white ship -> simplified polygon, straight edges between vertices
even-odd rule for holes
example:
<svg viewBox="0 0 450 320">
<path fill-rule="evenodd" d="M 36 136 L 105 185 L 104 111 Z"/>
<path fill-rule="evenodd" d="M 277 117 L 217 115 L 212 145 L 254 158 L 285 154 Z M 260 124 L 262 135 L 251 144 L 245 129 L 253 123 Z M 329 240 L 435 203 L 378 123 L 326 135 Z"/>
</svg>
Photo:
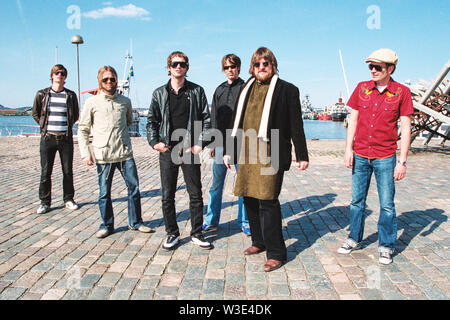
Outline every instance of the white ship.
<svg viewBox="0 0 450 320">
<path fill-rule="evenodd" d="M 348 113 L 345 103 L 342 102 L 342 97 L 340 97 L 338 102 L 332 105 L 330 110 L 331 118 L 332 121 L 343 121 L 345 120 Z"/>
</svg>

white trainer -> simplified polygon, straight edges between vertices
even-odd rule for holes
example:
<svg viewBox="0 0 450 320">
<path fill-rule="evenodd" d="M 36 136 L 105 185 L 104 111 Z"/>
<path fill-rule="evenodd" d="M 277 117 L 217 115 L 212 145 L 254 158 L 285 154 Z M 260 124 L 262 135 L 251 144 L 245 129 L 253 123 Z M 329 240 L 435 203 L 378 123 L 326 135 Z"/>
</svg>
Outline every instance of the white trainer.
<svg viewBox="0 0 450 320">
<path fill-rule="evenodd" d="M 65 203 L 65 208 L 67 208 L 71 210 L 77 210 L 79 208 L 77 204 L 72 200 L 70 200 Z"/>
<path fill-rule="evenodd" d="M 340 254 L 348 254 L 355 250 L 361 249 L 360 248 L 359 244 L 348 239 L 341 245 L 341 247 L 336 251 Z"/>
<path fill-rule="evenodd" d="M 381 264 L 388 265 L 393 262 L 391 254 L 388 252 L 380 252 L 379 261 Z"/>
<path fill-rule="evenodd" d="M 113 232 L 111 232 L 107 229 L 101 229 L 96 233 L 96 237 L 99 238 L 104 238 L 111 234 Z"/>
<path fill-rule="evenodd" d="M 196 245 L 203 249 L 208 250 L 212 248 L 212 247 L 211 243 L 205 240 L 203 236 L 203 235 L 199 234 L 201 235 L 191 236 L 191 242 Z"/>
<path fill-rule="evenodd" d="M 162 247 L 165 250 L 171 250 L 175 249 L 179 242 L 179 236 L 169 235 L 166 239 Z"/>
<path fill-rule="evenodd" d="M 50 209 L 50 206 L 49 206 L 45 204 L 42 204 L 38 207 L 37 212 L 39 214 L 43 214 L 47 213 Z"/>
</svg>

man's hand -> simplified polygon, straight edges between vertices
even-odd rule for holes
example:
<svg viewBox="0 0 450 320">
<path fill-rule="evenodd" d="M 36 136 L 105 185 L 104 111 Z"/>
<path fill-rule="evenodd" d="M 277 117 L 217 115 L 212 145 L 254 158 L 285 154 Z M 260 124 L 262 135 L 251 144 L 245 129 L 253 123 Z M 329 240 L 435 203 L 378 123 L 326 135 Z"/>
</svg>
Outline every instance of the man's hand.
<svg viewBox="0 0 450 320">
<path fill-rule="evenodd" d="M 167 151 L 168 149 L 165 143 L 161 142 L 157 143 L 154 147 L 155 150 L 161 153 L 163 153 Z"/>
<path fill-rule="evenodd" d="M 82 159 L 85 164 L 89 166 L 93 166 L 94 165 L 94 161 L 92 157 L 93 156 L 90 156 L 86 157 Z"/>
<path fill-rule="evenodd" d="M 402 180 L 406 175 L 406 166 L 404 166 L 400 163 L 397 163 L 397 164 L 394 170 L 394 180 L 397 181 Z"/>
<path fill-rule="evenodd" d="M 301 170 L 306 170 L 308 168 L 309 164 L 309 162 L 307 161 L 299 161 L 297 165 L 297 167 Z"/>
<path fill-rule="evenodd" d="M 352 168 L 353 166 L 353 157 L 354 159 L 353 151 L 351 150 L 346 150 L 345 154 L 344 155 L 344 163 L 347 168 Z"/>
<path fill-rule="evenodd" d="M 185 152 L 185 153 L 189 153 L 190 152 L 196 155 L 197 154 L 198 154 L 202 151 L 202 147 L 197 145 L 192 146 L 194 147 L 188 148 Z"/>
<path fill-rule="evenodd" d="M 231 165 L 230 164 L 231 160 L 231 156 L 229 155 L 224 155 L 223 158 L 224 165 L 229 169 L 231 169 Z"/>
</svg>

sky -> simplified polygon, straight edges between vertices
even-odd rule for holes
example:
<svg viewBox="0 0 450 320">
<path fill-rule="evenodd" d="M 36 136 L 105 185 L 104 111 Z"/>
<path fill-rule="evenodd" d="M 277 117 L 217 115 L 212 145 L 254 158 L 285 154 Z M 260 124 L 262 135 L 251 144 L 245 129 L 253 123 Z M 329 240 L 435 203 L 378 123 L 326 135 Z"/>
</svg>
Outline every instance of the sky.
<svg viewBox="0 0 450 320">
<path fill-rule="evenodd" d="M 228 53 L 236 53 L 242 60 L 241 77 L 247 81 L 250 57 L 259 46 L 269 47 L 277 58 L 280 78 L 292 83 L 300 89 L 301 100 L 308 94 L 313 107 L 322 108 L 337 101 L 341 94 L 345 102 L 348 95 L 339 53 L 341 49 L 350 95 L 358 82 L 370 79 L 370 73 L 364 60 L 377 48 L 392 48 L 400 58 L 393 78 L 402 83 L 409 80 L 414 83 L 421 79 L 431 82 L 450 58 L 450 44 L 448 32 L 450 28 L 450 1 L 438 0 L 314 0 L 185 0 L 181 1 L 127 0 L 100 1 L 84 0 L 2 0 L 0 15 L 1 34 L 0 41 L 0 78 L 0 105 L 13 108 L 32 105 L 37 90 L 50 86 L 50 71 L 56 61 L 68 68 L 67 88 L 78 92 L 76 46 L 70 43 L 71 37 L 77 34 L 83 37 L 85 43 L 79 46 L 80 79 L 81 91 L 97 88 L 97 70 L 104 65 L 112 65 L 118 72 L 119 78 L 123 78 L 126 51 L 132 49 L 134 76 L 131 80 L 130 97 L 135 108 L 147 108 L 150 104 L 152 92 L 169 80 L 166 68 L 167 57 L 173 51 L 180 50 L 187 54 L 190 64 L 187 79 L 202 86 L 210 103 L 216 87 L 226 79 L 221 69 L 221 58 Z M 81 95 L 82 105 L 89 95 Z"/>
</svg>

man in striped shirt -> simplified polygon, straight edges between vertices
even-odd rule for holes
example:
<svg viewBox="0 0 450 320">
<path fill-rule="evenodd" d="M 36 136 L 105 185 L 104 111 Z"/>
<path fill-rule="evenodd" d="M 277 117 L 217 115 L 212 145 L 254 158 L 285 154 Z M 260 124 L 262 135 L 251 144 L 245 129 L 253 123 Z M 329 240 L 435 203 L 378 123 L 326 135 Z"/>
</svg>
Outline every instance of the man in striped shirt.
<svg viewBox="0 0 450 320">
<path fill-rule="evenodd" d="M 39 197 L 42 203 L 37 210 L 37 214 L 44 214 L 50 210 L 51 200 L 51 178 L 56 152 L 59 152 L 63 174 L 63 198 L 66 208 L 73 210 L 79 209 L 77 205 L 73 200 L 74 196 L 73 173 L 73 139 L 72 128 L 79 116 L 79 108 L 76 93 L 63 87 L 67 76 L 67 69 L 62 65 L 58 64 L 53 67 L 50 74 L 52 83 L 51 87 L 38 91 L 35 98 L 33 106 L 33 117 L 40 127 L 41 133 L 40 147 L 41 177 L 39 191 Z"/>
</svg>

